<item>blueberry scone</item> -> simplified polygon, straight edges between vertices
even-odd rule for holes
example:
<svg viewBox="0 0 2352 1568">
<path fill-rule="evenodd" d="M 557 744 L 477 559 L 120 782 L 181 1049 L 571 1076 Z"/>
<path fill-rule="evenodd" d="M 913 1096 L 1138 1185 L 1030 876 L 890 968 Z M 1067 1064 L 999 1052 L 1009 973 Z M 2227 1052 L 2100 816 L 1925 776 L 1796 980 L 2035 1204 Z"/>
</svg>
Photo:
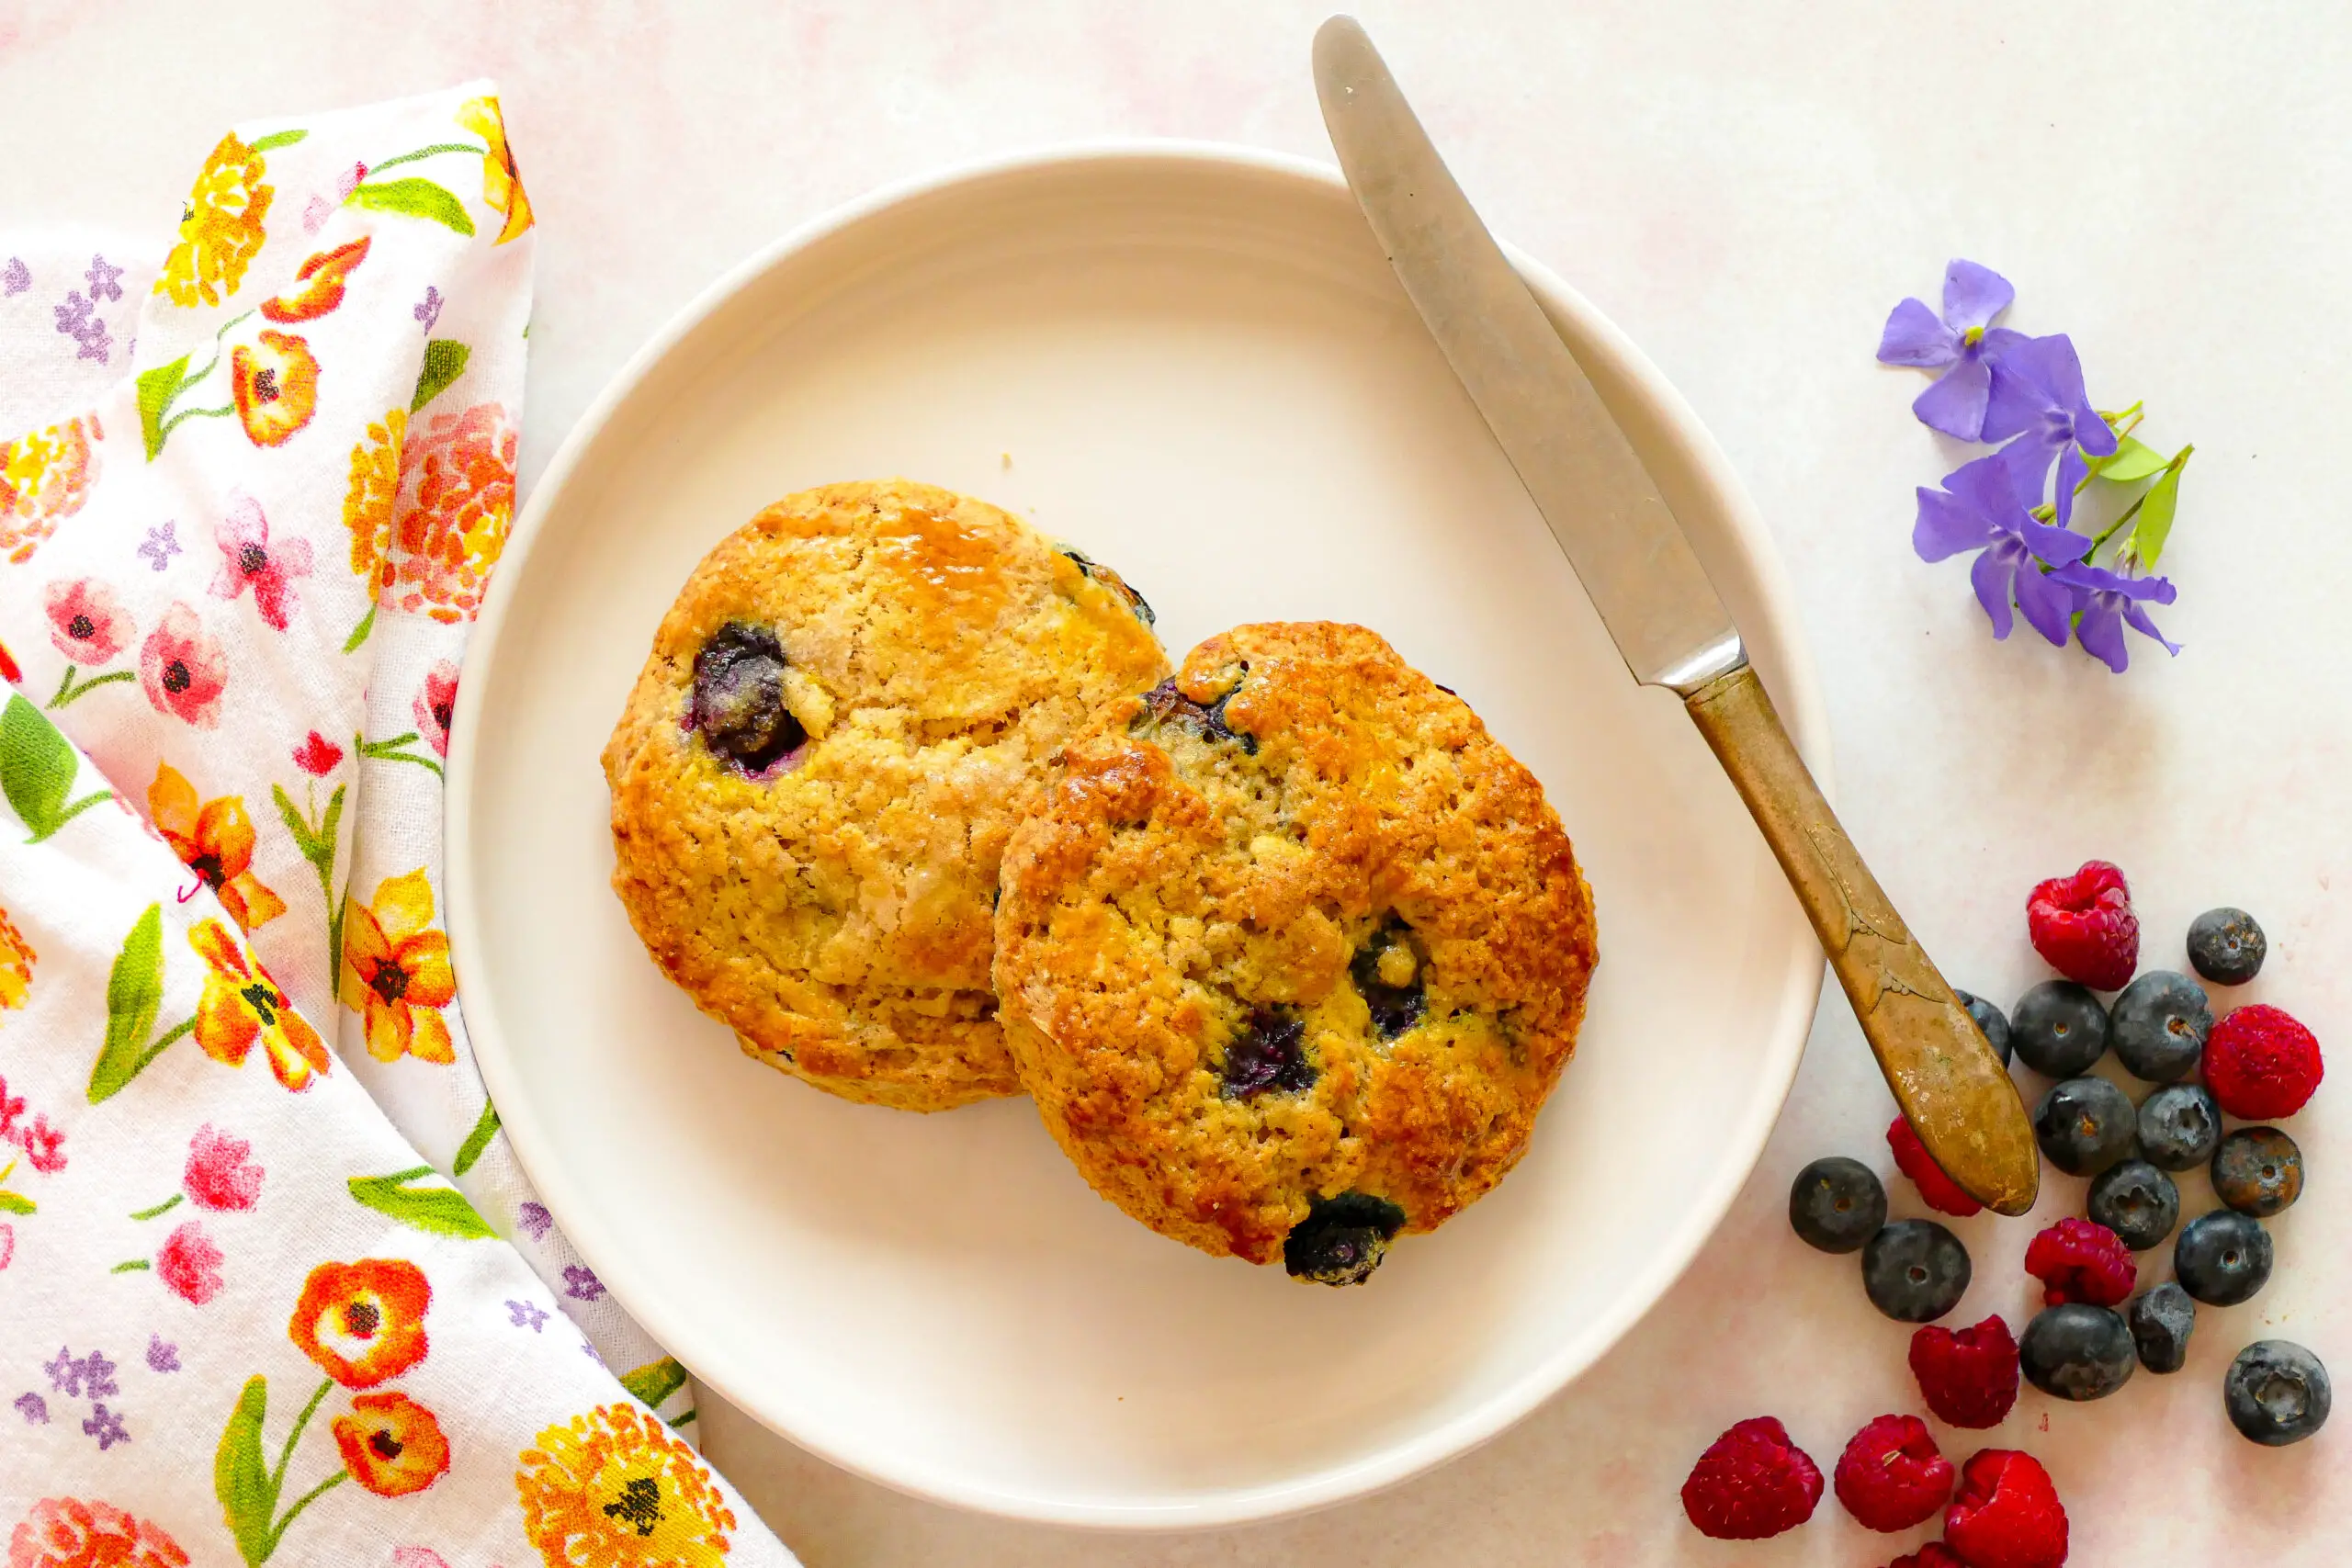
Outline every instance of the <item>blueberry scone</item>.
<svg viewBox="0 0 2352 1568">
<path fill-rule="evenodd" d="M 1019 1092 L 990 989 L 991 919 L 1001 854 L 1013 826 L 1040 795 L 1057 753 L 1101 705 L 1150 687 L 1168 669 L 1143 604 L 1114 574 L 994 507 L 930 486 L 897 480 L 826 486 L 778 501 L 702 560 L 662 622 L 602 760 L 611 793 L 616 888 L 649 953 L 702 1010 L 733 1028 L 747 1054 L 843 1098 L 929 1111 Z"/>
<path fill-rule="evenodd" d="M 1525 1151 L 1534 1118 L 1572 1053 L 1596 953 L 1593 908 L 1568 840 L 1537 783 L 1460 699 L 1408 666 L 1376 635 L 1357 626 L 1315 623 L 1243 626 L 1193 649 L 1173 679 L 1107 707 L 1067 750 L 1065 768 L 1004 852 L 994 976 L 1015 1065 L 1052 1134 L 1098 1192 L 1153 1229 L 1211 1253 L 1284 1264 L 1292 1276 L 1337 1284 L 1364 1280 L 1398 1233 L 1429 1231 L 1497 1184 Z"/>
</svg>

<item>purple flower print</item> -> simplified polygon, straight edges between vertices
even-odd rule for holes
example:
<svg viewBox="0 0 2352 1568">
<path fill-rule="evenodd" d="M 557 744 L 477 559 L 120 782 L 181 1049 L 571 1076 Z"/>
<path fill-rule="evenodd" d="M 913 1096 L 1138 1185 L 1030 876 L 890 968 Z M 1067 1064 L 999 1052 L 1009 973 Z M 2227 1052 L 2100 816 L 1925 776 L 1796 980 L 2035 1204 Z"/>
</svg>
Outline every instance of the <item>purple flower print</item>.
<svg viewBox="0 0 2352 1568">
<path fill-rule="evenodd" d="M 2075 491 L 2088 472 L 2086 456 L 2106 457 L 2118 450 L 2118 437 L 2087 401 L 2082 367 L 2071 341 L 2063 334 L 2030 339 L 2006 351 L 1983 423 L 1983 439 L 1988 443 L 2011 442 L 2007 450 L 2019 476 L 2021 489 L 2030 488 L 2031 502 L 2038 502 L 2052 457 L 2057 458 L 2056 520 L 2061 528 L 2069 524 Z"/>
<path fill-rule="evenodd" d="M 145 1352 L 145 1359 L 150 1370 L 157 1373 L 178 1372 L 181 1367 L 175 1344 L 162 1341 L 159 1335 L 151 1333 L 151 1342 Z"/>
<path fill-rule="evenodd" d="M 2172 604 L 2177 594 L 2170 581 L 2162 577 L 2132 578 L 2077 561 L 2052 574 L 2050 581 L 2065 585 L 2074 594 L 2074 609 L 2080 613 L 2075 634 L 2082 647 L 2120 674 L 2129 667 L 2124 628 L 2127 625 L 2162 645 L 2176 658 L 2181 649 L 2164 637 L 2144 608 L 2145 604 Z"/>
<path fill-rule="evenodd" d="M 32 279 L 28 267 L 20 258 L 12 256 L 8 260 L 5 268 L 0 270 L 0 297 L 10 297 L 26 291 L 31 287 Z"/>
<path fill-rule="evenodd" d="M 56 331 L 60 333 L 79 336 L 91 318 L 93 303 L 78 291 L 69 292 L 64 301 L 52 307 Z"/>
<path fill-rule="evenodd" d="M 436 322 L 444 301 L 436 288 L 429 285 L 424 299 L 413 307 L 413 313 L 425 333 L 430 333 Z"/>
<path fill-rule="evenodd" d="M 2028 513 L 2022 483 L 2007 453 L 1997 453 L 1965 465 L 1944 479 L 1942 491 L 1918 488 L 1914 546 L 1922 559 L 1933 562 L 1969 551 L 1982 551 L 1972 570 L 1972 583 L 1998 638 L 2006 638 L 2013 628 L 2012 598 L 2037 631 L 2056 647 L 2066 643 L 2074 593 L 2040 570 L 2040 562 L 2060 567 L 2081 559 L 2092 544 L 2086 536 L 2035 522 Z"/>
<path fill-rule="evenodd" d="M 61 1392 L 72 1397 L 81 1394 L 84 1373 L 84 1361 L 73 1357 L 68 1347 L 62 1346 L 58 1356 L 41 1366 L 51 1380 L 51 1392 Z"/>
<path fill-rule="evenodd" d="M 94 1350 L 81 1364 L 84 1382 L 83 1393 L 93 1400 L 119 1393 L 119 1389 L 113 1376 L 118 1366 L 104 1356 L 102 1352 Z"/>
<path fill-rule="evenodd" d="M 536 1201 L 525 1201 L 517 1209 L 517 1224 L 536 1241 L 543 1241 L 552 1227 L 552 1215 L 543 1205 Z"/>
<path fill-rule="evenodd" d="M 510 1314 L 510 1325 L 526 1326 L 537 1333 L 541 1330 L 549 1314 L 534 1303 L 508 1299 L 504 1303 Z"/>
<path fill-rule="evenodd" d="M 17 1397 L 13 1403 L 14 1408 L 19 1412 L 27 1424 L 47 1424 L 50 1418 L 46 1402 L 40 1393 L 28 1392 Z"/>
<path fill-rule="evenodd" d="M 94 254 L 85 276 L 91 300 L 119 300 L 123 298 L 120 283 L 124 269 L 108 264 L 101 254 Z"/>
<path fill-rule="evenodd" d="M 109 363 L 111 341 L 106 323 L 94 316 L 86 324 L 83 331 L 75 334 L 78 344 L 77 360 L 89 359 L 103 364 Z"/>
<path fill-rule="evenodd" d="M 168 520 L 148 530 L 144 540 L 138 548 L 137 554 L 151 562 L 153 570 L 158 572 L 164 570 L 171 557 L 181 552 L 183 547 L 175 539 L 175 520 Z"/>
<path fill-rule="evenodd" d="M 1876 356 L 1882 363 L 1942 371 L 1940 377 L 1912 404 L 1916 417 L 1931 428 L 1962 440 L 1991 439 L 1981 436 L 1997 363 L 2027 340 L 2023 334 L 1990 324 L 2013 302 L 2014 288 L 2003 276 L 1978 264 L 1957 258 L 1947 265 L 1940 317 L 1917 298 L 1904 299 L 1889 315 Z"/>
<path fill-rule="evenodd" d="M 601 1368 L 605 1365 L 601 1355 L 592 1342 L 584 1339 L 581 1342 L 580 1348 L 584 1355 Z"/>
<path fill-rule="evenodd" d="M 605 1289 L 592 1270 L 582 1265 L 567 1265 L 563 1270 L 566 1295 L 578 1301 L 592 1302 L 600 1299 L 605 1292 Z"/>
<path fill-rule="evenodd" d="M 102 1452 L 119 1442 L 131 1440 L 118 1413 L 109 1410 L 104 1403 L 94 1404 L 92 1416 L 81 1422 L 82 1431 L 96 1438 Z"/>
</svg>

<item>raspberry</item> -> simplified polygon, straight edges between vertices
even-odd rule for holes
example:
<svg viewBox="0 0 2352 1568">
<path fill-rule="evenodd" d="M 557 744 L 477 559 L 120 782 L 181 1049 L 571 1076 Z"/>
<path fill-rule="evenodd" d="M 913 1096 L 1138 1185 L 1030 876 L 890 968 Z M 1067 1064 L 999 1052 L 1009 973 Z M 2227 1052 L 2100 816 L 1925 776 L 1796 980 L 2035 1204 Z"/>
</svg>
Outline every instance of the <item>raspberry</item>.
<svg viewBox="0 0 2352 1568">
<path fill-rule="evenodd" d="M 1886 1137 L 1899 1169 L 1913 1182 L 1925 1204 L 1944 1214 L 1964 1217 L 1980 1213 L 1983 1206 L 1949 1178 L 1936 1163 L 1906 1120 L 1899 1113 L 1887 1129 Z"/>
<path fill-rule="evenodd" d="M 1910 1366 L 1931 1414 L 1953 1427 L 1982 1429 L 1998 1425 L 2013 1407 L 2019 1383 L 2019 1349 L 2004 1319 L 1995 1314 L 1972 1326 L 1955 1331 L 1933 1325 L 1921 1327 L 1914 1334 L 1909 1353 Z"/>
<path fill-rule="evenodd" d="M 2137 1266 L 2128 1247 L 2111 1229 L 2089 1220 L 2064 1217 L 2034 1236 L 2025 1255 L 2025 1271 L 2044 1282 L 2046 1306 L 2075 1301 L 2109 1308 L 2128 1300 L 2137 1283 Z"/>
<path fill-rule="evenodd" d="M 1685 1512 L 1702 1534 L 1719 1540 L 1758 1540 L 1775 1536 L 1810 1518 L 1823 1492 L 1823 1476 L 1813 1461 L 1793 1444 L 1778 1418 L 1759 1417 L 1740 1421 L 1720 1436 L 1701 1457 L 1680 1491 Z"/>
<path fill-rule="evenodd" d="M 1940 1541 L 1924 1543 L 1917 1553 L 1896 1558 L 1887 1568 L 1967 1568 L 1961 1559 Z"/>
<path fill-rule="evenodd" d="M 1912 1416 L 1885 1415 L 1870 1421 L 1850 1440 L 1835 1468 L 1834 1483 L 1838 1499 L 1857 1520 L 1870 1529 L 1883 1532 L 1902 1531 L 1926 1521 L 1951 1499 L 1956 1477 L 1952 1464 L 1941 1456 L 1924 1422 Z"/>
<path fill-rule="evenodd" d="M 2059 1568 L 2067 1556 L 2068 1527 L 2065 1514 L 2046 1471 L 2031 1456 L 2016 1450 L 1984 1450 L 1971 1458 L 1963 1467 L 1960 1490 L 1946 1515 L 1944 1539 L 1967 1568 Z"/>
<path fill-rule="evenodd" d="M 2292 1115 L 2307 1102 L 2324 1076 L 2320 1045 L 2311 1032 L 2279 1008 L 2256 1003 L 2233 1010 L 2211 1029 L 2203 1055 L 2203 1076 L 2217 1102 L 2229 1114 L 2249 1120 L 2269 1120 Z"/>
<path fill-rule="evenodd" d="M 2122 872 L 2109 862 L 2089 861 L 2071 876 L 2049 879 L 2035 886 L 2027 905 L 2031 943 L 2043 959 L 2065 976 L 2096 990 L 2118 990 L 2130 983 L 2136 966 L 2140 931 Z"/>
</svg>

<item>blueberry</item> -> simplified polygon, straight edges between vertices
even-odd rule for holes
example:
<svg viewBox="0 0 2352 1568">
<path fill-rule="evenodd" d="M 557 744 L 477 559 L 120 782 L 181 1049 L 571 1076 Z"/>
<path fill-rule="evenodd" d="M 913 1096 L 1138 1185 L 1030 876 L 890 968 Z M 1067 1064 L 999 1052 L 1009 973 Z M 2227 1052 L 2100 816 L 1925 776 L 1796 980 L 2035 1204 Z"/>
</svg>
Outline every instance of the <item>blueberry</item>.
<svg viewBox="0 0 2352 1568">
<path fill-rule="evenodd" d="M 1314 1200 L 1308 1216 L 1294 1226 L 1284 1241 L 1284 1265 L 1291 1277 L 1337 1286 L 1362 1283 L 1380 1265 L 1389 1243 L 1406 1222 L 1406 1213 L 1395 1203 L 1369 1194 L 1350 1191 L 1334 1198 Z"/>
<path fill-rule="evenodd" d="M 2199 1216 L 2183 1228 L 2176 1244 L 2175 1273 L 2183 1289 L 2199 1302 L 2213 1305 L 2233 1305 L 2250 1299 L 2267 1281 L 2273 1263 L 2273 1244 L 2267 1233 L 2256 1219 L 2227 1210 L 2217 1210 Z"/>
<path fill-rule="evenodd" d="M 1922 1323 L 1942 1317 L 1957 1304 L 1969 1284 L 1973 1269 L 1965 1248 L 1949 1230 L 1931 1220 L 1905 1219 L 1884 1224 L 1862 1249 L 1861 1266 L 1866 1292 L 1877 1310 L 1898 1321 Z"/>
<path fill-rule="evenodd" d="M 2066 1303 L 2043 1309 L 2031 1319 L 2019 1341 L 2020 1368 L 2026 1378 L 2042 1392 L 2075 1401 L 2095 1400 L 2113 1393 L 2130 1379 L 2136 1359 L 2135 1343 L 2124 1318 L 2111 1309 L 2083 1303 Z"/>
<path fill-rule="evenodd" d="M 2303 1179 L 2301 1156 L 2294 1139 L 2275 1127 L 2239 1128 L 2223 1137 L 2212 1158 L 2211 1172 L 2215 1193 L 2233 1210 L 2256 1218 L 2271 1216 L 2292 1205 L 2300 1195 Z"/>
<path fill-rule="evenodd" d="M 731 622 L 718 630 L 695 656 L 687 725 L 700 733 L 707 747 L 747 773 L 758 773 L 806 743 L 806 729 L 785 705 L 784 680 L 786 660 L 775 633 L 768 627 Z"/>
<path fill-rule="evenodd" d="M 1137 730 L 1148 725 L 1171 725 L 1191 730 L 1210 741 L 1237 741 L 1248 754 L 1254 755 L 1259 746 L 1255 737 L 1231 728 L 1227 720 L 1227 705 L 1238 689 L 1238 685 L 1206 705 L 1186 697 L 1178 689 L 1173 677 L 1161 682 L 1142 696 L 1145 709 L 1130 728 Z"/>
<path fill-rule="evenodd" d="M 2260 1340 L 2246 1347 L 2235 1359 L 2224 1377 L 2224 1403 L 2230 1419 L 2243 1436 L 2258 1444 L 2279 1448 L 2316 1434 L 2327 1420 L 2332 1400 L 2328 1373 L 2316 1356 L 2301 1346 L 2283 1340 Z"/>
<path fill-rule="evenodd" d="M 2052 980 L 2032 987 L 2010 1012 L 2011 1038 L 2016 1055 L 2038 1072 L 2053 1078 L 2074 1077 L 2087 1070 L 2107 1050 L 2109 1037 L 2109 1015 L 2088 988 L 2073 981 Z"/>
<path fill-rule="evenodd" d="M 2009 1066 L 2013 1052 L 2009 1021 L 1996 1006 L 1984 998 L 1964 991 L 1955 989 L 1955 996 L 1975 1022 L 2004 1066 Z"/>
<path fill-rule="evenodd" d="M 2221 1138 L 2222 1119 L 2219 1108 L 2209 1090 L 2198 1083 L 2175 1084 L 2156 1090 L 2141 1104 L 2136 1120 L 2142 1156 L 2165 1170 L 2182 1171 L 2208 1162 Z"/>
<path fill-rule="evenodd" d="M 1072 546 L 1059 546 L 1060 552 L 1077 565 L 1085 575 L 1104 584 L 1127 603 L 1132 612 L 1148 626 L 1156 623 L 1156 615 L 1143 596 L 1116 571 L 1087 556 L 1083 551 Z"/>
<path fill-rule="evenodd" d="M 2151 971 L 2137 977 L 2117 997 L 2110 1012 L 2110 1041 L 2120 1060 L 2137 1078 L 2166 1083 L 2180 1078 L 2197 1066 L 2214 1021 L 2205 991 L 2195 981 L 2175 971 Z"/>
<path fill-rule="evenodd" d="M 1789 1203 L 1790 1223 L 1801 1239 L 1817 1249 L 1833 1254 L 1850 1253 L 1861 1247 L 1884 1225 L 1888 1200 L 1880 1179 L 1869 1167 L 1846 1156 L 1829 1156 L 1813 1161 L 1799 1173 L 1792 1187 Z"/>
<path fill-rule="evenodd" d="M 2088 1193 L 2087 1217 L 2115 1232 L 2131 1250 L 2143 1251 L 2154 1247 L 2170 1235 L 2179 1217 L 2179 1193 L 2171 1178 L 2144 1159 L 2132 1158 L 2112 1167 L 2095 1179 Z"/>
<path fill-rule="evenodd" d="M 2141 1364 L 2152 1373 L 2166 1374 L 2179 1371 L 2185 1362 L 2189 1339 L 2195 1325 L 2195 1303 L 2177 1282 L 2165 1281 L 2139 1295 L 2130 1303 L 2128 1322 Z"/>
<path fill-rule="evenodd" d="M 1248 1100 L 1268 1091 L 1298 1092 L 1312 1088 L 1318 1075 L 1314 1066 L 1306 1060 L 1304 1046 L 1304 1021 L 1295 1010 L 1284 1008 L 1258 1008 L 1247 1016 L 1239 1032 L 1227 1045 L 1221 1068 L 1223 1098 Z"/>
<path fill-rule="evenodd" d="M 2191 964 L 2201 976 L 2219 985 L 2243 985 L 2257 976 L 2267 954 L 2267 938 L 2257 922 L 2244 910 L 2225 907 L 2205 911 L 2191 923 L 2186 944 Z"/>
<path fill-rule="evenodd" d="M 2035 1134 L 2044 1155 L 2060 1171 L 2077 1176 L 2098 1175 L 2125 1158 L 2132 1150 L 2137 1130 L 2136 1112 L 2123 1091 L 2104 1077 L 2074 1077 L 2053 1086 L 2043 1097 L 2034 1113 Z"/>
<path fill-rule="evenodd" d="M 1361 946 L 1351 962 L 1350 976 L 1367 1005 L 1375 1033 L 1383 1040 L 1394 1039 L 1419 1023 L 1425 1007 L 1424 973 L 1426 965 L 1408 926 L 1394 915 Z"/>
</svg>

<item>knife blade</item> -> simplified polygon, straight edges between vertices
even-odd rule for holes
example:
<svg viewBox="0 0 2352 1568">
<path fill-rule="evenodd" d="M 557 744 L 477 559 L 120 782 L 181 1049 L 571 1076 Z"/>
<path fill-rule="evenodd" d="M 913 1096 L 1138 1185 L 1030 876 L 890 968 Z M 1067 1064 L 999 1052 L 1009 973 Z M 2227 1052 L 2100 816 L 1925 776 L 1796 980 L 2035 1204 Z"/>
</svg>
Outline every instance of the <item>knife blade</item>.
<svg viewBox="0 0 2352 1568">
<path fill-rule="evenodd" d="M 1899 1106 L 1937 1163 L 1965 1190 L 2003 1214 L 2027 1213 L 2038 1190 L 2039 1152 L 2019 1096 L 2004 1066 L 1875 882 L 1803 761 L 1750 665 L 1736 626 L 1647 468 L 1537 301 L 1458 186 L 1362 26 L 1344 15 L 1328 19 L 1314 39 L 1314 72 L 1327 125 L 1351 191 L 1406 291 L 1529 491 L 1637 681 L 1675 690 L 1754 817 L 1826 951 Z"/>
</svg>

